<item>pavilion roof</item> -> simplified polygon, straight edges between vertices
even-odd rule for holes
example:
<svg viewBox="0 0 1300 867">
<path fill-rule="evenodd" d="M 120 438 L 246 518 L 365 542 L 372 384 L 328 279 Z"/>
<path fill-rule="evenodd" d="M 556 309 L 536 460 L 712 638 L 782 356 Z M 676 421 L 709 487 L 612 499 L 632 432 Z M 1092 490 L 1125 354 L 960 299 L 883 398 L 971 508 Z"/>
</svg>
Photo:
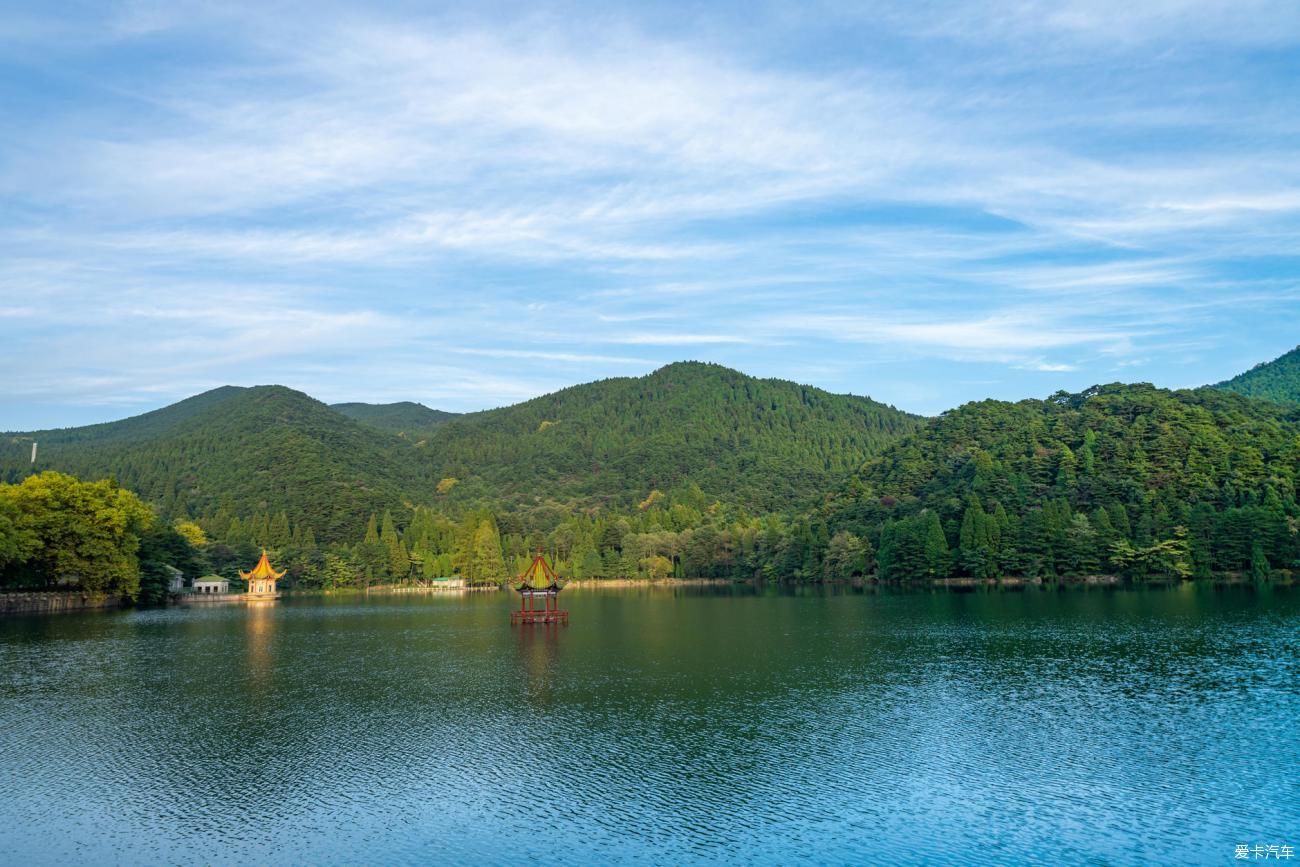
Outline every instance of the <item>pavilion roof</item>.
<svg viewBox="0 0 1300 867">
<path fill-rule="evenodd" d="M 529 590 L 551 590 L 558 591 L 562 586 L 559 576 L 547 563 L 543 554 L 539 551 L 526 571 L 518 577 L 515 589 L 521 592 Z"/>
<path fill-rule="evenodd" d="M 248 580 L 278 579 L 284 576 L 285 571 L 276 572 L 270 564 L 266 550 L 264 548 L 260 559 L 254 569 L 249 572 L 240 571 L 241 578 Z"/>
</svg>

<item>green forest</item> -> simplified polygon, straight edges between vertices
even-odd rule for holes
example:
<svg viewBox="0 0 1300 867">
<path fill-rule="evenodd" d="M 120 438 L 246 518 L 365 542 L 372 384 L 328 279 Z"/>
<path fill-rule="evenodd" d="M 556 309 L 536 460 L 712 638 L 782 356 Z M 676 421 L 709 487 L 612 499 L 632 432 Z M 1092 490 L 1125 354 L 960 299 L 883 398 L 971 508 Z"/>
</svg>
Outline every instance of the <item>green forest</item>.
<svg viewBox="0 0 1300 867">
<path fill-rule="evenodd" d="M 133 493 L 110 480 L 87 482 L 62 473 L 48 471 L 28 477 L 18 484 L 0 484 L 0 589 L 73 590 L 120 597 L 124 600 L 155 604 L 165 600 L 171 566 L 196 577 L 205 565 L 202 547 L 182 533 L 188 525 L 173 526 L 158 520 L 153 510 Z"/>
<path fill-rule="evenodd" d="M 648 375 L 577 386 L 512 407 L 455 417 L 412 404 L 334 408 L 276 386 L 219 389 L 143 416 L 95 427 L 5 435 L 0 476 L 0 583 L 9 588 L 80 586 L 147 600 L 156 598 L 161 563 L 235 579 L 266 548 L 288 575 L 285 587 L 340 588 L 460 575 L 473 584 L 494 584 L 522 570 L 536 549 L 547 551 L 564 575 L 578 579 L 679 577 L 803 582 L 1029 578 L 1050 581 L 1108 574 L 1135 581 L 1240 576 L 1261 580 L 1287 576 L 1300 565 L 1300 405 L 1252 398 L 1222 387 L 1170 391 L 1143 384 L 1114 384 L 1017 403 L 981 400 L 926 420 L 869 400 L 775 380 L 758 380 L 716 365 L 683 362 Z M 83 546 L 85 514 L 118 514 L 111 533 Z M 112 551 L 98 570 L 67 551 Z M 1250 372 L 1275 382 L 1266 365 Z"/>
<path fill-rule="evenodd" d="M 1295 484 L 1300 462 L 1298 411 L 1212 389 L 1170 392 L 1147 385 L 1116 384 L 1038 401 L 973 403 L 950 412 L 871 463 L 829 502 L 829 525 L 880 533 L 879 570 L 886 581 L 913 574 L 1054 577 L 1105 573 L 1138 577 L 1208 577 L 1214 574 L 1249 572 L 1257 577 L 1294 567 L 1299 556 Z"/>
<path fill-rule="evenodd" d="M 1300 402 L 1300 347 L 1297 348 L 1270 362 L 1261 364 L 1227 381 L 1219 383 L 1216 387 L 1248 396 L 1283 402 Z"/>
<path fill-rule="evenodd" d="M 330 409 L 370 427 L 397 435 L 405 439 L 416 441 L 427 436 L 432 430 L 455 418 L 461 414 L 434 410 L 414 402 L 406 401 L 390 404 L 344 403 L 331 404 Z"/>
</svg>

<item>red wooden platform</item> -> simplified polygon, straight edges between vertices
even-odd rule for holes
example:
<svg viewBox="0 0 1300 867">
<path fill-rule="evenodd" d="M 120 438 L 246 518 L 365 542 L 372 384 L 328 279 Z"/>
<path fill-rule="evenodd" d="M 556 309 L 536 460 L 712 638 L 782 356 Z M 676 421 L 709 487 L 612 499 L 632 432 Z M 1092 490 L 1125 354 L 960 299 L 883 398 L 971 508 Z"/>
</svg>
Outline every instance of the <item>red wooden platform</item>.
<svg viewBox="0 0 1300 867">
<path fill-rule="evenodd" d="M 568 610 L 553 609 L 517 609 L 512 611 L 511 622 L 512 624 L 559 623 L 568 623 L 569 614 Z"/>
</svg>

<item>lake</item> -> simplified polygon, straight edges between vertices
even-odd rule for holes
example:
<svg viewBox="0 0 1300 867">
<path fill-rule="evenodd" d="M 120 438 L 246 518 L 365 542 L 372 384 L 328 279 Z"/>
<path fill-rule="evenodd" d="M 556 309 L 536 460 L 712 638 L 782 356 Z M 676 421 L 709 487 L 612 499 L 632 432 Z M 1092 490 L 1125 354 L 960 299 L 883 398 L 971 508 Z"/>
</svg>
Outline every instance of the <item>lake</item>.
<svg viewBox="0 0 1300 867">
<path fill-rule="evenodd" d="M 0 620 L 0 861 L 15 864 L 92 863 L 648 863 L 1231 864 L 1239 844 L 1300 846 L 1300 588 L 1185 586 L 1173 589 L 866 592 L 699 587 L 568 590 L 560 597 L 573 616 L 568 627 L 510 627 L 514 595 L 290 598 L 270 605 L 90 613 Z"/>
</svg>

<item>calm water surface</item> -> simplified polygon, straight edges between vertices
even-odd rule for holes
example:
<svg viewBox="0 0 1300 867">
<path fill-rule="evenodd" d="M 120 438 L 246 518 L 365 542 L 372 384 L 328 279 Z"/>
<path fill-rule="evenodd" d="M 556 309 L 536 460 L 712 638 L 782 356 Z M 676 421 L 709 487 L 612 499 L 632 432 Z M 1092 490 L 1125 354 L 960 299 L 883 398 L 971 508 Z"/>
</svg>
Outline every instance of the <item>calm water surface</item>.
<svg viewBox="0 0 1300 867">
<path fill-rule="evenodd" d="M 1174 590 L 760 594 L 728 590 L 573 590 L 565 593 L 573 620 L 568 628 L 510 627 L 507 595 L 286 600 L 276 605 L 68 615 L 0 621 L 0 861 L 7 863 L 291 863 L 564 862 L 1233 864 L 1236 844 L 1300 846 L 1300 589 L 1186 587 Z"/>
</svg>

